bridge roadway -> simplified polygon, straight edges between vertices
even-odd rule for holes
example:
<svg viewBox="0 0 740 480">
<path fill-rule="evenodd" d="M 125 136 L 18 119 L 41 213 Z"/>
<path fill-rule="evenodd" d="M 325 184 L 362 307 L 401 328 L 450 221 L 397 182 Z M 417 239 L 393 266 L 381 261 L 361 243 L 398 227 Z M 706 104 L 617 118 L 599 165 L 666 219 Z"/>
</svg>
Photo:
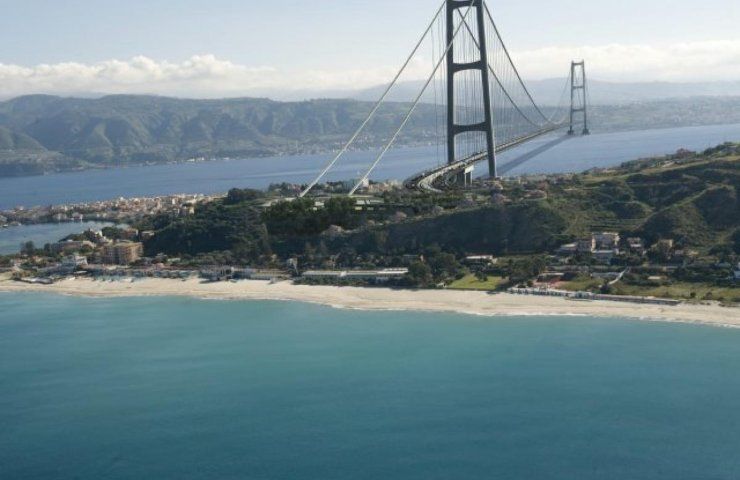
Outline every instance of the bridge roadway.
<svg viewBox="0 0 740 480">
<path fill-rule="evenodd" d="M 446 165 L 422 172 L 406 180 L 403 184 L 409 189 L 435 193 L 439 193 L 450 186 L 451 180 L 457 177 L 458 174 L 463 172 L 470 166 L 487 159 L 487 152 L 484 151 Z M 495 153 L 500 153 L 525 143 L 533 139 L 560 129 L 565 127 L 565 124 L 554 124 L 536 132 L 518 137 L 505 143 L 496 145 L 495 149 Z"/>
</svg>

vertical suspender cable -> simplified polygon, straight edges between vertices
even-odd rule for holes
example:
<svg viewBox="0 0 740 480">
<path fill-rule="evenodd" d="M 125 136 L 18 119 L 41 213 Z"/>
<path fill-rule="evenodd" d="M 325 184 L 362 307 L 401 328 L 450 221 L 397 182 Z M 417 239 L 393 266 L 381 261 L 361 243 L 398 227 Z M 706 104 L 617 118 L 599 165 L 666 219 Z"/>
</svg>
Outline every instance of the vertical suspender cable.
<svg viewBox="0 0 740 480">
<path fill-rule="evenodd" d="M 434 17 L 417 44 L 407 59 L 390 84 L 386 89 L 371 111 L 369 115 L 335 157 L 329 162 L 316 179 L 309 184 L 299 195 L 300 198 L 304 197 L 326 174 L 331 169 L 364 129 L 381 106 L 392 89 L 413 58 L 444 8 L 446 4 L 446 0 L 441 4 Z"/>
<path fill-rule="evenodd" d="M 437 72 L 445 57 L 454 43 L 454 40 L 458 35 L 463 24 L 461 23 L 455 30 L 452 39 L 453 41 L 449 43 L 439 60 L 436 64 L 431 76 L 426 81 L 423 87 L 417 96 L 408 112 L 398 129 L 370 167 L 363 176 L 356 184 L 349 193 L 351 197 L 363 184 L 390 148 L 395 141 L 415 110 L 424 93 L 431 82 L 432 78 Z M 471 0 L 470 4 L 467 9 L 463 20 L 468 16 L 476 0 Z"/>
</svg>

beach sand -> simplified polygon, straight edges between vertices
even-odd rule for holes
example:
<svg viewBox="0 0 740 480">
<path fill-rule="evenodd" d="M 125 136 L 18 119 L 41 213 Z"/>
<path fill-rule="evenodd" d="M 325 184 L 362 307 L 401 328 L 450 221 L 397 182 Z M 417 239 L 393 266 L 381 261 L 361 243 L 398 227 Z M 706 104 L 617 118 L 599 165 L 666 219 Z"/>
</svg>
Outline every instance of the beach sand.
<svg viewBox="0 0 740 480">
<path fill-rule="evenodd" d="M 181 280 L 163 279 L 143 279 L 135 281 L 96 281 L 89 279 L 67 279 L 51 285 L 32 285 L 0 278 L 0 292 L 41 292 L 85 296 L 123 297 L 130 296 L 188 296 L 207 299 L 282 300 L 308 302 L 342 308 L 372 310 L 408 310 L 450 312 L 492 316 L 497 315 L 581 315 L 605 317 L 626 317 L 653 320 L 708 324 L 740 328 L 740 309 L 713 305 L 682 304 L 678 306 L 649 305 L 604 301 L 581 301 L 552 297 L 512 295 L 503 293 L 491 294 L 484 292 L 444 290 L 398 290 L 394 289 L 295 285 L 288 281 L 271 284 L 263 281 L 252 281 L 205 283 L 198 279 Z"/>
</svg>

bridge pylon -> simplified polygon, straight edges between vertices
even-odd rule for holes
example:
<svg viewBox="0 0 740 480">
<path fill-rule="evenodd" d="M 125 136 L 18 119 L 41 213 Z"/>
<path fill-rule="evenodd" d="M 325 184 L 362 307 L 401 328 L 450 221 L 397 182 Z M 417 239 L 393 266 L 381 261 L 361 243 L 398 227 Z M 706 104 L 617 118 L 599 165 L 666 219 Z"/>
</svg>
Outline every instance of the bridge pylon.
<svg viewBox="0 0 740 480">
<path fill-rule="evenodd" d="M 453 45 L 447 52 L 446 70 L 447 82 L 447 142 L 448 164 L 456 162 L 456 136 L 470 132 L 482 132 L 485 137 L 489 173 L 492 178 L 496 178 L 497 170 L 493 126 L 493 118 L 489 77 L 489 73 L 484 10 L 484 0 L 446 0 L 446 33 L 447 45 Z M 483 118 L 481 122 L 473 124 L 457 124 L 456 119 L 457 106 L 456 91 L 456 75 L 466 71 L 480 72 L 480 85 L 482 89 L 482 98 Z M 459 9 L 473 8 L 476 22 L 472 25 L 477 31 L 477 40 L 474 47 L 477 52 L 477 60 L 463 63 L 456 61 L 454 47 L 456 26 L 455 17 Z M 467 185 L 471 178 L 471 174 L 463 174 L 459 179 Z M 470 105 L 464 105 L 463 108 L 470 108 Z M 460 15 L 460 21 L 464 21 Z"/>
<path fill-rule="evenodd" d="M 570 127 L 568 133 L 570 135 L 574 135 L 576 118 L 579 114 L 582 114 L 583 124 L 582 135 L 589 135 L 590 131 L 588 127 L 587 83 L 585 67 L 585 61 L 577 62 L 573 61 L 571 65 L 571 72 L 570 76 L 571 90 Z"/>
</svg>

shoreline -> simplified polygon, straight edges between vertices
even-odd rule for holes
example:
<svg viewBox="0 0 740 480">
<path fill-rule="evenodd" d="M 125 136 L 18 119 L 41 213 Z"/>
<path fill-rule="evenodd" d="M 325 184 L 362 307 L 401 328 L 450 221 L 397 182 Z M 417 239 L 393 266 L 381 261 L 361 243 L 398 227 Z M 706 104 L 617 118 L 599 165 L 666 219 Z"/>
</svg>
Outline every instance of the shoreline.
<svg viewBox="0 0 740 480">
<path fill-rule="evenodd" d="M 87 279 L 67 279 L 51 285 L 27 284 L 0 278 L 0 292 L 25 292 L 48 293 L 86 297 L 138 297 L 165 296 L 186 297 L 215 300 L 265 300 L 305 302 L 337 308 L 376 311 L 410 311 L 456 313 L 483 316 L 590 316 L 687 323 L 736 328 L 740 328 L 740 308 L 703 305 L 682 304 L 675 306 L 651 305 L 604 301 L 578 301 L 555 297 L 449 290 L 405 290 L 375 288 L 295 285 L 287 281 L 272 284 L 266 281 L 247 280 L 236 282 L 202 283 L 199 279 L 179 280 L 146 278 L 134 281 L 103 281 Z"/>
</svg>

